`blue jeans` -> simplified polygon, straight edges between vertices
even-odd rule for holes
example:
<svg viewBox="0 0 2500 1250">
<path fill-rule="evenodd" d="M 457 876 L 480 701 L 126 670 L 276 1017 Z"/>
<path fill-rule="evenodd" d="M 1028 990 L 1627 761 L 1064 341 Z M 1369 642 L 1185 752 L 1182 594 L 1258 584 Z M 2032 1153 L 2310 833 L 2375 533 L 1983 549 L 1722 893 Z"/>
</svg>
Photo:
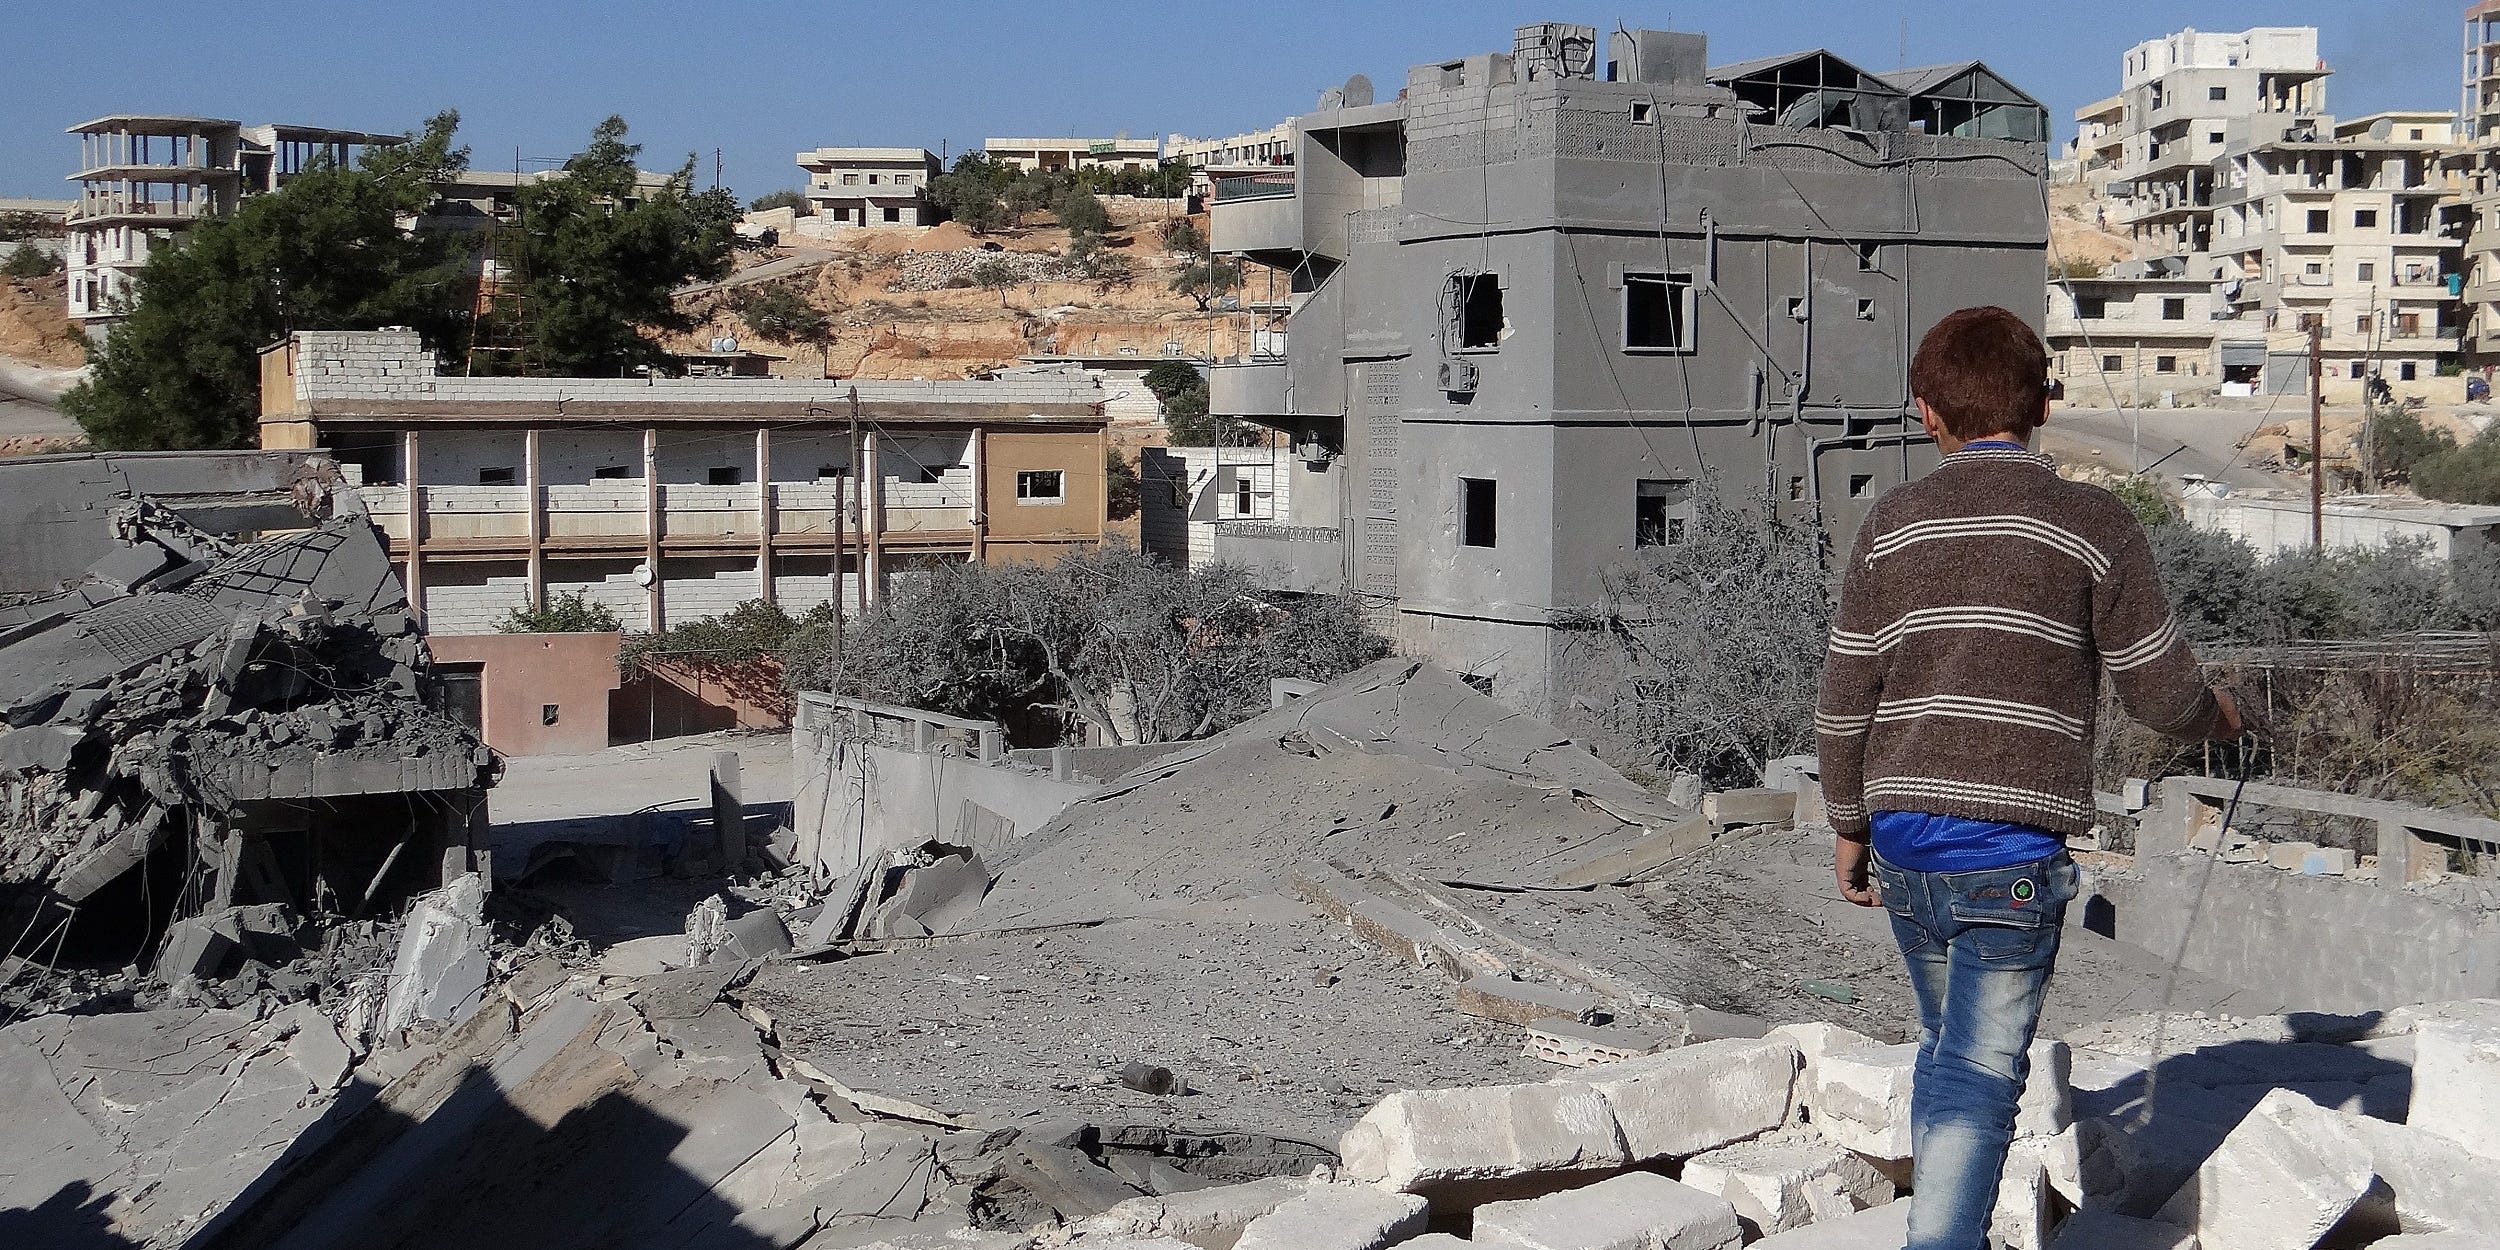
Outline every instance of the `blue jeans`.
<svg viewBox="0 0 2500 1250">
<path fill-rule="evenodd" d="M 2064 851 L 2033 863 L 1964 872 L 1923 873 L 1903 870 L 1876 858 L 1875 875 L 1918 1000 L 1921 1028 L 1912 1099 L 1912 1190 L 1908 1250 L 1984 1250 L 2043 996 L 2059 948 L 2065 907 L 2079 890 L 2079 872 Z"/>
</svg>

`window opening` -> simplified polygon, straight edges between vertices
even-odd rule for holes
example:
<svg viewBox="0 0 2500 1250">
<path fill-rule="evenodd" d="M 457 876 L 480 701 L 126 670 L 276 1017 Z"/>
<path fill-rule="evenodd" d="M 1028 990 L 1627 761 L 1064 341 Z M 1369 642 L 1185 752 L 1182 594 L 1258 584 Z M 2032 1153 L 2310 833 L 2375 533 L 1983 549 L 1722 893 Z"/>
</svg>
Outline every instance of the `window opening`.
<svg viewBox="0 0 2500 1250">
<path fill-rule="evenodd" d="M 1647 273 L 1624 274 L 1623 297 L 1623 348 L 1628 351 L 1684 351 L 1692 349 L 1693 285 L 1689 274 Z"/>
<path fill-rule="evenodd" d="M 1470 547 L 1492 548 L 1496 545 L 1495 482 L 1489 479 L 1461 478 L 1461 542 Z"/>
<path fill-rule="evenodd" d="M 1043 503 L 1058 503 L 1064 501 L 1064 473 L 1060 470 L 1019 470 L 1016 477 L 1017 497 L 1020 502 Z"/>
</svg>

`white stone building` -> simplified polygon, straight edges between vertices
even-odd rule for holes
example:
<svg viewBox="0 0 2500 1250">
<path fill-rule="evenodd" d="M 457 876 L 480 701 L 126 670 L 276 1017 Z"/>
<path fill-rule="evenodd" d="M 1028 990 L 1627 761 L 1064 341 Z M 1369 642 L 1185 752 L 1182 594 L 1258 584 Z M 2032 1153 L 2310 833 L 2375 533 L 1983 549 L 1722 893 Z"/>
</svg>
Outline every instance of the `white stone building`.
<svg viewBox="0 0 2500 1250">
<path fill-rule="evenodd" d="M 815 216 L 802 222 L 802 232 L 819 235 L 847 227 L 878 226 L 922 226 L 935 224 L 942 215 L 927 193 L 931 181 L 943 171 L 938 156 L 924 149 L 881 147 L 822 147 L 797 154 L 797 162 L 808 178 L 805 193 Z"/>
<path fill-rule="evenodd" d="M 993 137 L 984 139 L 983 150 L 991 160 L 1025 171 L 1056 172 L 1092 167 L 1149 170 L 1159 165 L 1162 154 L 1157 140 L 1121 138 L 1091 138 Z"/>
<path fill-rule="evenodd" d="M 2139 258 L 2188 255 L 2206 251 L 2211 225 L 2215 161 L 2222 157 L 2234 120 L 2270 115 L 2286 119 L 2322 114 L 2325 106 L 2324 79 L 2330 74 L 2317 52 L 2317 30 L 2311 27 L 2260 27 L 2233 33 L 2183 31 L 2138 44 L 2123 55 L 2118 165 L 2110 189 L 2122 208 L 2116 215 L 2135 241 Z"/>
</svg>

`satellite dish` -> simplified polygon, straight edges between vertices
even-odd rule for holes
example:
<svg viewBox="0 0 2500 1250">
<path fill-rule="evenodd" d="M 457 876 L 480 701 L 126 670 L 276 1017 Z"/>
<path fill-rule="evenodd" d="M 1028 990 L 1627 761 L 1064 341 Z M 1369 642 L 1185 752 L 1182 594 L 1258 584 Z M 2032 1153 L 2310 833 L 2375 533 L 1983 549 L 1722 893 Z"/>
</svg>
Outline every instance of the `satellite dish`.
<svg viewBox="0 0 2500 1250">
<path fill-rule="evenodd" d="M 655 580 L 653 568 L 649 563 L 645 562 L 636 565 L 632 571 L 632 576 L 637 585 L 647 588 L 651 586 Z"/>
<path fill-rule="evenodd" d="M 2393 120 L 2382 118 L 2371 125 L 2367 132 L 2368 138 L 2373 141 L 2386 141 L 2393 135 Z"/>
<path fill-rule="evenodd" d="M 1348 107 L 1364 107 L 1374 103 L 1375 95 L 1373 84 L 1367 75 L 1357 73 L 1349 78 L 1340 90 L 1343 102 Z"/>
</svg>

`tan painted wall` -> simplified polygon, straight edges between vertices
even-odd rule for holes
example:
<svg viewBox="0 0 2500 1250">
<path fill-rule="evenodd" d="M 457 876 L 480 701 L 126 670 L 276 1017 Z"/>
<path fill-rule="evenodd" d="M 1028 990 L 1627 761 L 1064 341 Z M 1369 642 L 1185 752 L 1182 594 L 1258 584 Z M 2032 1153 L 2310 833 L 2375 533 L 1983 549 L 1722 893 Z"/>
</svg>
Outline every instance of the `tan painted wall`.
<svg viewBox="0 0 2500 1250">
<path fill-rule="evenodd" d="M 483 734 L 489 746 L 509 756 L 580 754 L 604 750 L 609 744 L 610 693 L 618 687 L 617 655 L 621 635 L 614 633 L 432 635 L 427 642 L 437 664 L 482 664 Z M 556 705 L 556 724 L 545 724 L 544 705 Z"/>
<path fill-rule="evenodd" d="M 985 436 L 984 494 L 988 507 L 987 541 L 994 545 L 1092 543 L 1100 541 L 1104 526 L 1104 441 L 1098 433 L 1046 433 L 994 431 Z M 1063 473 L 1064 500 L 1056 504 L 1020 503 L 1017 497 L 1018 471 L 1057 469 Z M 1014 558 L 1010 553 L 993 551 L 994 557 Z"/>
</svg>

